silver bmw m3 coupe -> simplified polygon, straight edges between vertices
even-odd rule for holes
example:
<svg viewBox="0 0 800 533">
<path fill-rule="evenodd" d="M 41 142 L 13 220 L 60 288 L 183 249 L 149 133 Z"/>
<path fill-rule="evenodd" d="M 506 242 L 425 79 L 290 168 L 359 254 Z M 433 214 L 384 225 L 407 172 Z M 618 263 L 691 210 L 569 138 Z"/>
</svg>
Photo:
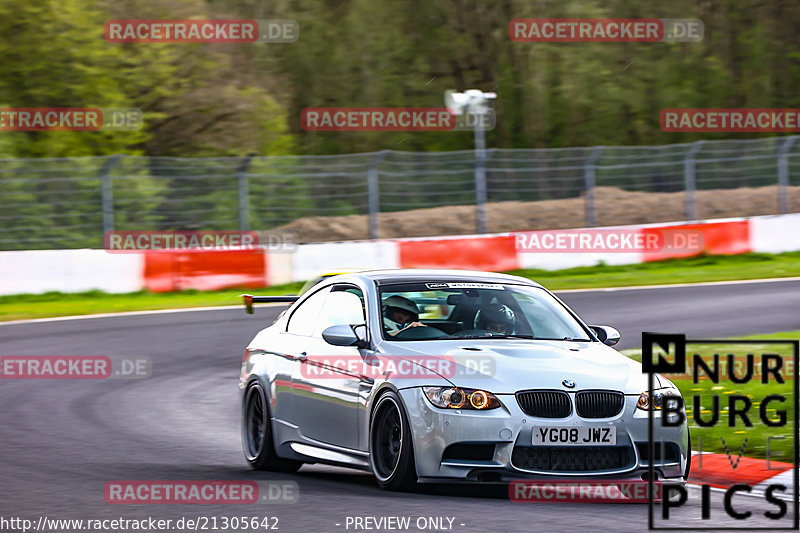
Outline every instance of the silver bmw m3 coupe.
<svg viewBox="0 0 800 533">
<path fill-rule="evenodd" d="M 449 481 L 503 482 L 512 480 L 581 477 L 596 479 L 642 480 L 649 468 L 648 415 L 653 410 L 656 448 L 652 464 L 659 479 L 682 482 L 688 474 L 691 455 L 687 423 L 666 427 L 660 423 L 662 405 L 679 400 L 680 393 L 671 382 L 657 375 L 652 398 L 640 364 L 610 348 L 620 337 L 612 327 L 587 325 L 551 292 L 526 278 L 492 273 L 443 270 L 384 270 L 329 276 L 299 297 L 244 297 L 250 310 L 254 301 L 294 302 L 272 325 L 260 331 L 247 347 L 241 369 L 242 435 L 245 457 L 255 469 L 295 472 L 303 463 L 323 463 L 371 471 L 381 487 L 394 490 L 411 488 L 418 482 Z"/>
</svg>

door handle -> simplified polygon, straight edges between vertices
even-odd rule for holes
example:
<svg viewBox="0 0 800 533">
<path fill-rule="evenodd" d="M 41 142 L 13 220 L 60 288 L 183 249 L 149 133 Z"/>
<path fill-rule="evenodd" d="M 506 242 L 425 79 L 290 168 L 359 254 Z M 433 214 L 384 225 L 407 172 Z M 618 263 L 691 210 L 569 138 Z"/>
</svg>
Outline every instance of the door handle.
<svg viewBox="0 0 800 533">
<path fill-rule="evenodd" d="M 307 352 L 303 351 L 305 352 L 301 352 L 296 358 L 297 360 L 301 362 L 305 362 L 307 359 Z"/>
</svg>

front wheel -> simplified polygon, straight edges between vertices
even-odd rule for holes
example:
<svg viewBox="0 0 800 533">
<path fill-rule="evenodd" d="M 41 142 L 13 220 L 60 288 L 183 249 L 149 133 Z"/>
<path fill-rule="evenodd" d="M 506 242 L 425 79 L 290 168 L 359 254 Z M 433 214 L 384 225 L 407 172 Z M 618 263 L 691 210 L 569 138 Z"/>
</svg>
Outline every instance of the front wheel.
<svg viewBox="0 0 800 533">
<path fill-rule="evenodd" d="M 379 398 L 375 407 L 370 427 L 370 465 L 373 473 L 380 487 L 387 490 L 411 490 L 416 486 L 417 480 L 413 447 L 410 429 L 407 417 L 399 395 L 393 391 L 389 391 Z"/>
<path fill-rule="evenodd" d="M 247 390 L 244 397 L 242 413 L 242 439 L 245 456 L 252 468 L 260 470 L 265 470 L 279 472 L 296 472 L 303 463 L 278 457 L 274 449 L 269 411 L 265 395 L 262 387 L 258 382 L 254 382 Z"/>
<path fill-rule="evenodd" d="M 684 474 L 684 479 L 688 484 L 691 470 L 692 455 L 691 442 L 691 435 L 688 428 L 687 429 L 688 444 L 687 461 L 686 466 Z"/>
</svg>

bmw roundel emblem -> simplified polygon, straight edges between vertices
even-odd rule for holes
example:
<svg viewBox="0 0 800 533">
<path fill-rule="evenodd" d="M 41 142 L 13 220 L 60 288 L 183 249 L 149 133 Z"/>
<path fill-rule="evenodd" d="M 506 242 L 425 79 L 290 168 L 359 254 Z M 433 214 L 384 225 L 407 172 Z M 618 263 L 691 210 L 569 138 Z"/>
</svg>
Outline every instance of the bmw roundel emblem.
<svg viewBox="0 0 800 533">
<path fill-rule="evenodd" d="M 565 379 L 563 380 L 562 381 L 562 385 L 568 388 L 573 388 L 576 386 L 575 385 L 574 381 L 566 379 Z"/>
</svg>

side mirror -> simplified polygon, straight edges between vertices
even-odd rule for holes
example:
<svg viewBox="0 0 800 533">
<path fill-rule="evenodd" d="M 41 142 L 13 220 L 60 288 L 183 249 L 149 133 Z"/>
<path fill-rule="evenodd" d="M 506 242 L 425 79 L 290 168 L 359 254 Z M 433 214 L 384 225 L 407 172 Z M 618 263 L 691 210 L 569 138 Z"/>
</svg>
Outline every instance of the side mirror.
<svg viewBox="0 0 800 533">
<path fill-rule="evenodd" d="M 613 346 L 617 344 L 621 337 L 619 331 L 612 327 L 606 326 L 592 325 L 594 326 L 589 326 L 593 331 L 601 342 L 609 346 Z"/>
<path fill-rule="evenodd" d="M 329 344 L 337 346 L 359 346 L 363 345 L 363 341 L 359 337 L 352 326 L 344 324 L 327 327 L 322 333 L 323 339 Z"/>
</svg>

